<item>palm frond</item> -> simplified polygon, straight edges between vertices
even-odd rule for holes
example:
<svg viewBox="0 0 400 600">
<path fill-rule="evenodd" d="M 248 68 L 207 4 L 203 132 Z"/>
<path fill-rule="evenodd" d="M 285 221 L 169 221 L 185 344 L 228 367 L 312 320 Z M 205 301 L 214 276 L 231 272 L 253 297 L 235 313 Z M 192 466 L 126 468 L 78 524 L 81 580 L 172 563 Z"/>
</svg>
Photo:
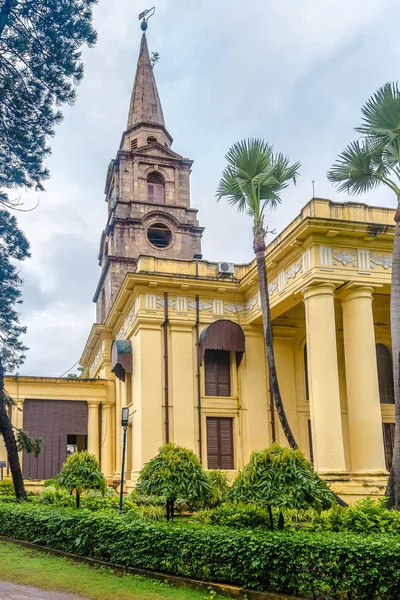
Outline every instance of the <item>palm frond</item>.
<svg viewBox="0 0 400 600">
<path fill-rule="evenodd" d="M 238 142 L 231 147 L 225 157 L 229 165 L 224 170 L 216 195 L 218 201 L 223 197 L 227 198 L 229 204 L 236 205 L 239 211 L 245 210 L 257 223 L 261 223 L 266 206 L 273 208 L 281 201 L 280 192 L 287 187 L 290 180 L 295 181 L 300 166 L 299 162 L 291 165 L 288 158 L 280 153 L 274 155 L 272 146 L 260 139 L 251 139 Z"/>
<path fill-rule="evenodd" d="M 383 162 L 378 160 L 378 146 L 372 144 L 365 140 L 351 142 L 340 155 L 327 174 L 328 180 L 337 185 L 338 191 L 342 191 L 347 192 L 353 195 L 359 195 L 375 188 L 381 183 L 381 176 L 380 171 Z"/>
<path fill-rule="evenodd" d="M 400 92 L 398 83 L 387 83 L 377 91 L 374 95 L 370 97 L 362 108 L 362 124 L 355 130 L 368 137 L 372 137 L 387 144 L 398 140 L 400 132 Z"/>
</svg>

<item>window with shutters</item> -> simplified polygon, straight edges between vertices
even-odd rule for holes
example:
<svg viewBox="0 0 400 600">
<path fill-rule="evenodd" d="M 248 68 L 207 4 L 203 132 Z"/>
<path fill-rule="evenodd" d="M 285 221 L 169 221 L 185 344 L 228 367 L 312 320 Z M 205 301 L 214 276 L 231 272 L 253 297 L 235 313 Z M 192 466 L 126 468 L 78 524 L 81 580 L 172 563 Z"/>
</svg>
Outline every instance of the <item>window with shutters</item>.
<svg viewBox="0 0 400 600">
<path fill-rule="evenodd" d="M 160 173 L 153 172 L 148 175 L 147 179 L 148 201 L 152 203 L 160 204 L 164 204 L 165 200 L 164 187 L 164 180 Z"/>
<path fill-rule="evenodd" d="M 205 384 L 205 396 L 221 396 L 228 397 L 231 395 L 230 366 L 230 354 L 228 351 L 220 350 L 206 350 L 204 360 Z"/>
<path fill-rule="evenodd" d="M 376 344 L 377 367 L 378 371 L 378 376 L 380 400 L 380 404 L 394 404 L 394 391 L 393 370 L 392 357 L 389 348 L 383 344 Z"/>
<path fill-rule="evenodd" d="M 223 469 L 230 470 L 234 469 L 233 433 L 233 418 L 211 417 L 207 417 L 206 421 L 207 441 L 207 456 L 209 469 Z"/>
<path fill-rule="evenodd" d="M 389 471 L 391 470 L 392 464 L 394 444 L 395 423 L 382 423 L 383 434 L 384 448 L 386 465 L 386 469 Z"/>
</svg>

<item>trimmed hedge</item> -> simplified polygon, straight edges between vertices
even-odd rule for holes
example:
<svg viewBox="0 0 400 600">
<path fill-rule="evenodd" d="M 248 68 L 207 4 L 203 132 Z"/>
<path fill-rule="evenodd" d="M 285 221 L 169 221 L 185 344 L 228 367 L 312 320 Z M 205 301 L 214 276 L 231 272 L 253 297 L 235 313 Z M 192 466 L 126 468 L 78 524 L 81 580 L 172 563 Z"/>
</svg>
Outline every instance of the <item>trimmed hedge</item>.
<svg viewBox="0 0 400 600">
<path fill-rule="evenodd" d="M 116 563 L 211 581 L 227 582 L 260 590 L 297 595 L 318 600 L 398 600 L 400 596 L 400 536 L 371 535 L 365 536 L 349 533 L 269 532 L 243 530 L 237 531 L 223 527 L 208 527 L 196 524 L 152 523 L 139 518 L 103 512 L 94 513 L 84 510 L 62 509 L 0 503 L 0 535 L 29 541 L 61 550 Z"/>
</svg>

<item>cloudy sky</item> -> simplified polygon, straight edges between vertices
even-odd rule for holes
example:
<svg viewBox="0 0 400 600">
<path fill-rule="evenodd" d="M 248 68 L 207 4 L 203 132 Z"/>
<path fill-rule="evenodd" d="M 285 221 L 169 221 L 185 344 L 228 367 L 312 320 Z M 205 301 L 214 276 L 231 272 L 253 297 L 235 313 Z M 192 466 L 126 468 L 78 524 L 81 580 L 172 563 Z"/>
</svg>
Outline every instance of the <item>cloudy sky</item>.
<svg viewBox="0 0 400 600">
<path fill-rule="evenodd" d="M 355 135 L 352 128 L 358 124 L 361 104 L 383 83 L 399 78 L 400 40 L 398 34 L 400 6 L 396 0 L 186 0 L 157 0 L 156 14 L 149 23 L 148 38 L 150 51 L 157 51 L 161 57 L 155 71 L 167 126 L 174 139 L 173 150 L 194 160 L 192 179 L 192 205 L 198 208 L 200 223 L 206 228 L 202 244 L 205 259 L 244 262 L 252 259 L 251 223 L 226 204 L 216 205 L 214 195 L 224 163 L 224 155 L 232 143 L 246 137 L 261 137 L 303 165 L 298 185 L 284 193 L 282 205 L 270 217 L 270 225 L 280 231 L 312 196 L 312 179 L 317 196 L 345 201 L 326 180 L 325 173 L 339 152 Z M 27 208 L 40 200 L 37 210 L 17 216 L 31 242 L 32 256 L 21 269 L 25 281 L 22 317 L 29 329 L 25 340 L 30 349 L 21 374 L 60 376 L 78 361 L 94 318 L 93 295 L 99 275 L 97 258 L 100 235 L 107 217 L 103 191 L 108 162 L 115 156 L 125 124 L 140 42 L 139 11 L 152 6 L 127 0 L 100 0 L 95 12 L 95 24 L 99 38 L 95 48 L 84 50 L 85 78 L 79 88 L 76 106 L 64 110 L 65 117 L 52 142 L 52 157 L 47 161 L 52 175 L 43 194 L 21 193 Z M 394 199 L 383 190 L 363 199 L 370 204 L 394 206 Z"/>
</svg>

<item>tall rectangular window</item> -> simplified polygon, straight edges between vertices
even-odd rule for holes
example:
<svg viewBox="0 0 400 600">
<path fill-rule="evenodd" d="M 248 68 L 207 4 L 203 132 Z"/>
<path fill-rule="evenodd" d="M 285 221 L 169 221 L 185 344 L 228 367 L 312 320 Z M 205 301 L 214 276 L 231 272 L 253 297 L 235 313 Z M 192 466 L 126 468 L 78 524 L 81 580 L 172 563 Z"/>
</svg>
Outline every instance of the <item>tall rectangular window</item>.
<svg viewBox="0 0 400 600">
<path fill-rule="evenodd" d="M 221 396 L 228 397 L 231 395 L 230 374 L 230 354 L 228 351 L 218 350 L 206 350 L 204 359 L 205 381 L 205 396 Z"/>
<path fill-rule="evenodd" d="M 221 469 L 230 470 L 234 469 L 233 434 L 233 418 L 207 417 L 206 421 L 207 439 L 207 447 L 208 469 Z"/>
<path fill-rule="evenodd" d="M 392 466 L 394 443 L 395 423 L 382 423 L 383 433 L 384 448 L 386 465 L 387 470 L 390 472 Z"/>
</svg>

